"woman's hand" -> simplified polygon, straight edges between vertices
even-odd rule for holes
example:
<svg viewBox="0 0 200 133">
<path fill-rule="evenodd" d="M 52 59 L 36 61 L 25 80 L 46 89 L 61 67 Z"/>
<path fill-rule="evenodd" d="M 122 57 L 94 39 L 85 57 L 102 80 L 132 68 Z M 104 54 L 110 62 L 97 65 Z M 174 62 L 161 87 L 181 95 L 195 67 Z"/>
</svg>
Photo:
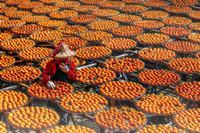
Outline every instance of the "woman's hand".
<svg viewBox="0 0 200 133">
<path fill-rule="evenodd" d="M 62 65 L 64 64 L 60 65 L 59 64 L 59 68 L 64 72 L 66 73 L 70 70 L 69 69 L 68 65 Z"/>
<path fill-rule="evenodd" d="M 54 89 L 56 86 L 52 81 L 48 81 L 47 83 L 47 87 L 50 89 Z"/>
</svg>

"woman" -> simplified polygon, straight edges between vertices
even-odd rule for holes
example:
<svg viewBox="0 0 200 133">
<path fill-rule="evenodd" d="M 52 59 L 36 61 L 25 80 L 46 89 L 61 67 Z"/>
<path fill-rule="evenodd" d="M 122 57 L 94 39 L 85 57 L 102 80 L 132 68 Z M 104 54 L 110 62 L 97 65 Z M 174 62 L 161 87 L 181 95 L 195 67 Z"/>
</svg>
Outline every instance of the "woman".
<svg viewBox="0 0 200 133">
<path fill-rule="evenodd" d="M 71 61 L 69 57 L 71 57 L 75 55 L 75 52 L 70 50 L 66 44 L 62 42 L 58 44 L 58 46 L 54 51 L 50 57 L 54 59 L 50 61 L 46 64 L 46 67 L 43 72 L 42 76 L 42 80 L 44 84 L 46 84 L 48 88 L 55 88 L 56 86 L 53 82 L 52 80 L 59 81 L 72 82 L 70 81 L 75 80 L 76 76 L 75 67 L 76 67 L 73 61 Z"/>
</svg>

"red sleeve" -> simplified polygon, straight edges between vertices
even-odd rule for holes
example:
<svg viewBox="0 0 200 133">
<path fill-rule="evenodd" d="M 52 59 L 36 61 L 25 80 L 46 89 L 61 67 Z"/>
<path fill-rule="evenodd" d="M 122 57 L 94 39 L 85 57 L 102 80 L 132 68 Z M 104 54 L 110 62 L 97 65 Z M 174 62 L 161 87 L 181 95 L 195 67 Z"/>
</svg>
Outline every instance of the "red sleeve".
<svg viewBox="0 0 200 133">
<path fill-rule="evenodd" d="M 70 80 L 75 80 L 76 78 L 76 68 L 75 70 L 76 67 L 74 62 L 72 61 L 67 61 L 67 64 L 69 64 L 70 69 L 67 74 L 67 75 Z"/>
<path fill-rule="evenodd" d="M 47 63 L 45 68 L 42 74 L 42 81 L 45 85 L 49 80 L 51 80 L 52 75 L 54 75 L 56 71 L 56 63 L 55 65 L 54 60 L 52 60 Z"/>
</svg>

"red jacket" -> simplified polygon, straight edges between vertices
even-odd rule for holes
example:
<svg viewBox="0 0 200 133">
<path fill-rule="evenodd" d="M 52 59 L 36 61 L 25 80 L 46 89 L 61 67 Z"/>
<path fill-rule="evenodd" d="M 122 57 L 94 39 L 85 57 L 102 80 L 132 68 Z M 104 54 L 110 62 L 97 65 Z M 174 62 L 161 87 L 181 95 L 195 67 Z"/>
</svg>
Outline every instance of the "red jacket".
<svg viewBox="0 0 200 133">
<path fill-rule="evenodd" d="M 56 60 L 54 59 L 50 61 L 46 64 L 46 67 L 43 72 L 42 75 L 42 80 L 45 85 L 50 79 L 51 81 L 51 77 L 56 73 L 56 65 L 59 65 L 63 63 L 63 60 Z M 70 68 L 69 72 L 67 72 L 67 77 L 71 80 L 75 80 L 76 76 L 76 72 L 75 69 L 76 67 L 73 61 L 68 61 L 70 60 L 66 59 L 64 61 L 68 66 L 69 64 Z"/>
</svg>

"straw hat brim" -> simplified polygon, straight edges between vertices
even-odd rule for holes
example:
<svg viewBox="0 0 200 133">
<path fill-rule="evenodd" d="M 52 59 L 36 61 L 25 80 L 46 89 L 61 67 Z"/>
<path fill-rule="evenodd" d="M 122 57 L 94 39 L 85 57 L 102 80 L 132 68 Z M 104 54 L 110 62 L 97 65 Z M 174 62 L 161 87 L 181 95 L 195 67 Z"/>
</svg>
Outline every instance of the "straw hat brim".
<svg viewBox="0 0 200 133">
<path fill-rule="evenodd" d="M 60 52 L 53 57 L 56 58 L 61 58 L 62 59 L 76 55 L 75 54 L 75 52 L 73 51 L 69 51 L 71 52 Z"/>
</svg>

